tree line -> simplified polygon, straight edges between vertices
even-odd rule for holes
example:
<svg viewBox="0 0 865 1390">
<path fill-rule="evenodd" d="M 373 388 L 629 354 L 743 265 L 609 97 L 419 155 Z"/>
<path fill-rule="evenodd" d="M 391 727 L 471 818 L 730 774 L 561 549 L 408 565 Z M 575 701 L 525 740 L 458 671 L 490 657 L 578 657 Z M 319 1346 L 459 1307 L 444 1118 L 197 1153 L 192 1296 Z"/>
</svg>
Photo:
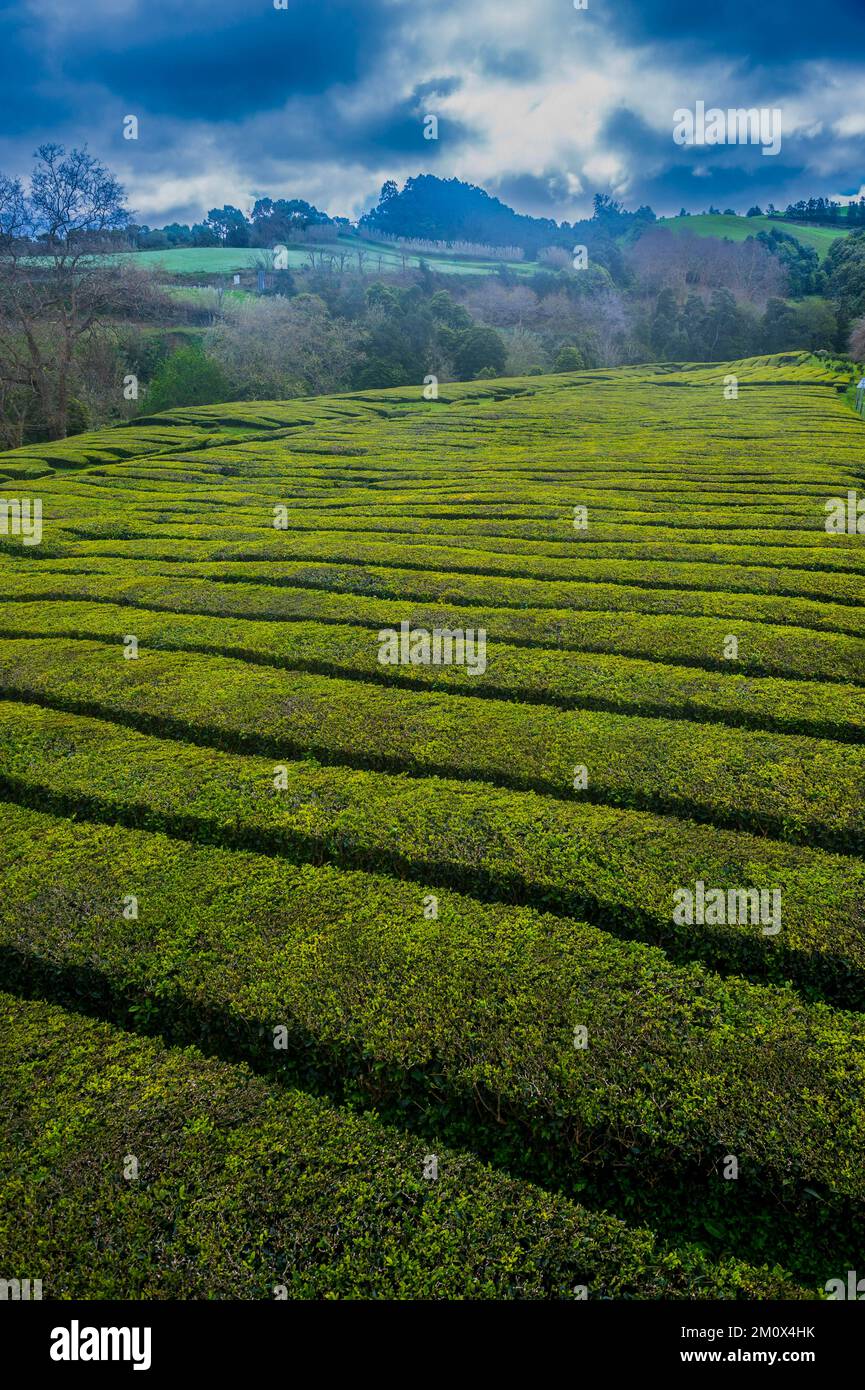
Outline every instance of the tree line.
<svg viewBox="0 0 865 1390">
<path fill-rule="evenodd" d="M 442 381 L 501 375 L 525 375 L 664 359 L 714 361 L 794 349 L 865 355 L 865 228 L 835 241 L 822 265 L 815 252 L 775 226 L 739 243 L 674 231 L 599 194 L 591 217 L 576 230 L 590 250 L 587 264 L 572 257 L 574 229 L 536 249 L 533 269 L 519 275 L 504 262 L 489 276 L 444 276 L 428 261 L 417 269 L 374 276 L 336 261 L 325 272 L 320 255 L 302 273 L 282 270 L 268 278 L 265 294 L 231 296 L 221 287 L 195 292 L 180 284 L 165 285 L 132 258 L 109 255 L 132 222 L 115 176 L 84 151 L 41 146 L 28 184 L 0 175 L 0 444 L 11 447 L 174 406 L 235 399 L 260 399 L 417 384 L 430 374 Z M 310 204 L 259 199 L 254 219 L 264 246 L 285 238 L 294 226 L 314 234 L 330 225 Z M 502 236 L 514 234 L 503 204 L 491 212 L 481 189 L 468 201 L 490 213 Z M 492 227 L 479 222 L 473 231 L 488 236 Z M 468 185 L 450 190 L 459 202 Z M 230 217 L 221 232 L 232 236 Z"/>
</svg>

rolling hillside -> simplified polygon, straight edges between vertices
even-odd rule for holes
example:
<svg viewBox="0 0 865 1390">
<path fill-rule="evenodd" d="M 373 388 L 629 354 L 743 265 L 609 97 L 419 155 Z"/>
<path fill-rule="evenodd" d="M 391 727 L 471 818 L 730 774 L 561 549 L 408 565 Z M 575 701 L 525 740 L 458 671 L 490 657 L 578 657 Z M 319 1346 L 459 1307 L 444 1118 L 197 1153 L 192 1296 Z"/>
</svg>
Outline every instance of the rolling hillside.
<svg viewBox="0 0 865 1390">
<path fill-rule="evenodd" d="M 503 262 L 435 253 L 400 252 L 394 245 L 368 238 L 351 237 L 332 242 L 289 245 L 286 249 L 288 268 L 297 270 L 309 267 L 309 251 L 347 255 L 347 265 L 357 270 L 359 251 L 363 257 L 363 269 L 367 272 L 395 272 L 407 268 L 415 269 L 424 261 L 443 274 L 482 275 L 495 273 Z M 139 251 L 119 254 L 142 268 L 156 269 L 174 275 L 228 274 L 254 268 L 270 253 L 267 249 L 224 247 L 220 246 Z M 531 274 L 539 267 L 532 262 L 505 262 L 514 273 Z"/>
<path fill-rule="evenodd" d="M 340 238 L 334 243 L 288 246 L 287 255 L 289 268 L 297 270 L 309 267 L 309 249 L 347 255 L 347 266 L 357 270 L 359 250 L 363 256 L 363 269 L 367 272 L 396 272 L 405 267 L 415 269 L 424 261 L 440 273 L 464 275 L 486 275 L 495 273 L 503 262 L 435 253 L 400 252 L 393 244 L 364 238 Z M 822 262 L 834 240 L 849 233 L 845 228 L 812 227 L 783 219 L 716 214 L 693 214 L 686 217 L 659 218 L 657 225 L 676 230 L 686 230 L 696 235 L 742 241 L 762 230 L 777 228 L 816 250 Z M 184 277 L 206 274 L 229 274 L 255 268 L 266 251 L 252 248 L 198 247 L 126 253 L 137 265 Z M 505 262 L 514 275 L 533 275 L 539 268 L 538 261 Z"/>
<path fill-rule="evenodd" d="M 696 235 L 729 239 L 735 241 L 741 241 L 762 231 L 767 231 L 776 228 L 806 245 L 815 248 L 822 262 L 835 239 L 848 235 L 850 229 L 842 227 L 809 226 L 793 220 L 763 216 L 746 217 L 732 214 L 714 214 L 705 213 L 658 219 L 658 224 L 674 230 L 686 230 Z"/>
<path fill-rule="evenodd" d="M 801 354 L 710 366 L 671 365 L 447 385 L 429 402 L 417 388 L 182 410 L 0 456 L 3 495 L 42 499 L 41 543 L 0 537 L 0 871 L 0 1077 L 9 1123 L 0 1154 L 0 1223 L 7 1265 L 43 1279 L 46 1298 L 814 1298 L 860 1260 L 865 1193 L 865 615 L 865 553 L 860 535 L 826 535 L 824 501 L 862 485 L 865 435 L 832 370 Z M 701 884 L 727 895 L 780 892 L 779 920 L 677 920 L 677 895 Z M 482 660 L 431 664 L 422 644 L 398 647 L 403 632 L 486 634 Z"/>
</svg>

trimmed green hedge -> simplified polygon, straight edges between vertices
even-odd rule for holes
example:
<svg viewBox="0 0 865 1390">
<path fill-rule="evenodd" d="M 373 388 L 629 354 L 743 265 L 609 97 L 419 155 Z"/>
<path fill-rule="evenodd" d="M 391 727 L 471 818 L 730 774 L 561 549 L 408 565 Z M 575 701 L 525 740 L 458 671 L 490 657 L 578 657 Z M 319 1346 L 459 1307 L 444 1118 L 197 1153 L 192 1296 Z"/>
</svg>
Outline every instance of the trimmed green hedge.
<svg viewBox="0 0 865 1390">
<path fill-rule="evenodd" d="M 593 1296 L 772 1296 L 789 1275 L 815 1289 L 859 1262 L 865 1207 L 865 1016 L 841 1010 L 862 1003 L 865 750 L 859 745 L 865 665 L 862 537 L 825 534 L 824 501 L 862 486 L 862 424 L 838 397 L 839 373 L 802 353 L 729 364 L 662 366 L 444 386 L 433 403 L 416 387 L 324 399 L 188 409 L 0 458 L 10 490 L 43 499 L 43 544 L 0 537 L 0 596 L 14 600 L 0 647 L 1 983 L 73 1010 L 10 1002 L 3 1027 L 11 1148 L 1 1149 L 3 1239 L 27 1278 L 38 1254 L 73 1293 L 267 1297 L 288 1263 L 293 1297 L 560 1297 L 589 1282 Z M 407 619 L 413 627 L 486 627 L 487 674 L 378 667 L 376 631 Z M 782 928 L 672 926 L 672 892 L 701 879 L 709 886 L 782 890 Z M 433 1151 L 449 1165 L 432 1192 L 416 1160 Z M 119 1162 L 138 1144 L 145 1154 L 142 1179 L 124 1183 Z M 118 639 L 132 630 L 143 642 L 138 661 L 124 661 Z M 572 508 L 589 507 L 589 531 L 573 531 Z M 269 525 L 277 502 L 289 508 L 285 533 Z M 723 659 L 726 636 L 739 638 L 739 666 Z M 724 375 L 740 378 L 739 400 L 725 400 Z M 193 1042 L 212 1059 L 163 1050 Z M 585 763 L 589 787 L 574 791 L 573 772 Z"/>
<path fill-rule="evenodd" d="M 776 512 L 747 512 L 747 524 L 707 517 L 665 520 L 652 512 L 641 522 L 609 520 L 610 499 L 591 487 L 592 517 L 588 530 L 574 531 L 572 506 L 537 506 L 527 517 L 467 512 L 464 508 L 431 505 L 419 516 L 408 503 L 370 506 L 369 498 L 359 498 L 354 505 L 330 510 L 323 501 L 312 509 L 293 506 L 285 522 L 285 540 L 345 534 L 366 538 L 383 534 L 405 545 L 415 538 L 440 541 L 458 549 L 482 547 L 487 550 L 564 557 L 612 557 L 616 547 L 632 558 L 677 558 L 696 563 L 715 560 L 766 565 L 792 564 L 799 568 L 862 570 L 863 562 L 856 536 L 826 534 L 824 508 L 807 501 L 805 512 L 797 512 L 792 526 Z M 273 540 L 272 510 L 273 489 L 268 480 L 250 474 L 241 493 L 232 493 L 230 516 L 226 517 L 223 497 L 189 506 L 187 489 L 167 487 L 162 490 L 172 514 L 154 518 L 153 500 L 127 495 L 122 485 L 130 475 L 112 474 L 117 484 L 102 501 L 100 520 L 94 519 L 87 489 L 47 482 L 39 488 L 45 500 L 44 513 L 55 519 L 68 540 L 94 539 L 107 534 L 100 521 L 114 516 L 128 523 L 127 538 L 172 536 L 182 539 Z M 508 512 L 515 512 L 523 489 L 530 504 L 531 494 L 517 483 L 508 491 L 513 500 Z M 163 466 L 154 471 L 154 478 L 169 485 L 175 471 Z M 214 477 L 201 467 L 202 483 L 211 486 Z"/>
<path fill-rule="evenodd" d="M 18 992 L 47 992 L 58 1001 L 156 1031 L 177 1042 L 203 1042 L 283 1073 L 288 1081 L 364 1106 L 537 1178 L 664 1229 L 671 1240 L 701 1238 L 713 1249 L 758 1262 L 779 1260 L 801 1278 L 829 1278 L 838 1259 L 855 1257 L 865 1184 L 865 1019 L 734 978 L 727 982 L 698 966 L 674 967 L 657 949 L 617 940 L 588 925 L 513 907 L 487 906 L 442 889 L 435 920 L 425 917 L 423 887 L 356 872 L 289 864 L 253 854 L 194 846 L 154 834 L 56 819 L 9 805 L 0 855 L 5 883 L 0 909 L 2 987 Z M 724 1182 L 720 1169 L 726 1153 L 739 1159 L 739 1181 Z M 274 1051 L 273 1028 L 285 1026 L 286 1050 Z M 578 1026 L 587 1028 L 587 1048 L 574 1046 Z"/>
<path fill-rule="evenodd" d="M 105 523 L 111 515 L 110 499 L 101 519 L 95 520 L 84 504 L 77 508 L 65 492 L 57 496 L 60 505 L 42 513 L 56 519 L 55 535 L 75 552 L 76 543 L 112 539 L 138 541 L 132 553 L 148 555 L 148 545 L 168 539 L 183 542 L 191 558 L 262 559 L 322 558 L 352 559 L 357 547 L 361 561 L 373 550 L 374 558 L 405 565 L 431 551 L 447 550 L 448 568 L 475 570 L 478 558 L 484 566 L 500 563 L 498 555 L 519 557 L 520 565 L 506 573 L 546 573 L 546 560 L 568 561 L 568 567 L 595 559 L 606 565 L 666 561 L 694 566 L 723 565 L 729 578 L 731 566 L 746 565 L 750 588 L 754 569 L 808 571 L 855 575 L 865 573 L 865 558 L 854 536 L 817 532 L 803 545 L 808 533 L 796 533 L 797 541 L 789 540 L 782 531 L 772 540 L 759 530 L 745 530 L 732 541 L 721 541 L 709 529 L 694 530 L 683 535 L 669 528 L 593 523 L 585 530 L 574 532 L 571 509 L 537 522 L 460 518 L 378 517 L 372 514 L 323 516 L 318 512 L 288 516 L 284 530 L 273 531 L 271 498 L 265 492 L 252 502 L 253 486 L 225 524 L 216 508 L 154 523 L 151 508 L 117 507 L 117 519 L 125 523 L 122 530 Z M 427 567 L 441 569 L 435 561 Z"/>
<path fill-rule="evenodd" d="M 582 545 L 574 544 L 572 557 L 564 558 L 486 551 L 481 548 L 459 549 L 451 545 L 399 545 L 380 538 L 336 537 L 327 532 L 309 535 L 272 532 L 272 539 L 224 543 L 187 538 L 182 542 L 188 562 L 198 566 L 214 561 L 235 565 L 277 562 L 290 578 L 305 563 L 362 565 L 429 572 L 435 577 L 487 576 L 548 582 L 555 593 L 572 582 L 655 588 L 691 589 L 787 596 L 855 606 L 865 601 L 865 577 L 860 573 L 741 563 L 691 563 L 670 558 L 655 562 L 630 556 L 630 547 L 624 547 L 625 555 L 612 558 L 582 558 Z M 177 547 L 170 538 L 63 541 L 51 537 L 52 554 L 58 557 L 177 559 Z"/>
<path fill-rule="evenodd" d="M 153 648 L 202 652 L 326 675 L 354 677 L 390 685 L 453 690 L 464 695 L 487 696 L 556 706 L 722 722 L 734 726 L 798 733 L 856 743 L 865 741 L 865 689 L 850 685 L 757 678 L 735 673 L 735 663 L 727 674 L 603 654 L 589 656 L 554 650 L 510 645 L 499 639 L 495 628 L 486 632 L 485 670 L 472 672 L 462 665 L 381 665 L 377 631 L 356 626 L 299 622 L 288 625 L 171 614 L 137 608 L 133 616 L 122 606 L 57 601 L 49 605 L 20 603 L 10 606 L 0 620 L 0 635 L 49 636 L 119 642 L 127 630 L 134 629 L 140 643 Z M 720 645 L 713 655 L 722 662 Z"/>
<path fill-rule="evenodd" d="M 766 551 L 776 550 L 775 562 L 799 553 L 804 569 L 837 555 L 855 561 L 856 536 L 826 534 L 824 501 L 855 483 L 828 478 L 808 492 L 757 493 L 691 493 L 681 487 L 686 475 L 676 478 L 677 490 L 659 494 L 640 487 L 649 475 L 644 467 L 626 482 L 637 491 L 624 493 L 620 479 L 614 488 L 580 480 L 580 498 L 590 509 L 590 529 L 573 531 L 574 466 L 563 473 L 563 483 L 545 487 L 539 502 L 537 482 L 516 472 L 494 490 L 462 492 L 460 502 L 450 503 L 428 485 L 428 474 L 402 474 L 405 484 L 394 500 L 364 483 L 355 470 L 339 475 L 339 492 L 292 492 L 286 481 L 283 453 L 266 468 L 258 462 L 266 446 L 257 443 L 252 453 L 208 447 L 173 460 L 89 470 L 79 477 L 40 473 L 39 495 L 44 499 L 44 513 L 69 531 L 69 539 L 86 539 L 94 523 L 93 490 L 98 483 L 100 516 L 128 519 L 137 527 L 156 522 L 155 536 L 173 526 L 182 534 L 193 522 L 200 537 L 273 539 L 273 504 L 290 496 L 286 536 L 316 532 L 377 534 L 376 527 L 392 537 L 514 538 L 522 542 L 557 546 L 572 555 L 575 546 L 658 544 L 697 548 L 695 559 L 711 558 L 719 546 L 729 547 L 732 562 L 746 549 L 755 563 L 763 563 Z M 330 460 L 319 471 L 316 482 L 333 482 L 335 470 Z M 375 465 L 370 466 L 368 482 L 377 482 Z M 298 460 L 306 482 L 310 479 L 303 462 Z M 191 480 L 198 485 L 193 495 L 186 485 Z"/>
<path fill-rule="evenodd" d="M 845 852 L 857 852 L 865 843 L 865 748 L 791 734 L 772 734 L 708 724 L 587 711 L 569 711 L 434 692 L 419 692 L 251 665 L 231 658 L 140 649 L 138 660 L 125 660 L 120 646 L 58 639 L 0 640 L 0 693 L 100 717 L 110 716 L 146 731 L 284 759 L 307 753 L 324 761 L 378 769 L 479 779 L 566 797 L 667 812 L 728 827 L 766 830 L 780 838 L 808 841 Z M 574 767 L 588 768 L 588 791 L 573 791 Z"/>
<path fill-rule="evenodd" d="M 244 630 L 251 628 L 250 620 L 316 621 L 378 629 L 408 620 L 413 628 L 482 627 L 498 642 L 570 650 L 597 651 L 718 670 L 865 685 L 865 645 L 857 638 L 810 628 L 735 619 L 740 652 L 735 664 L 721 656 L 731 623 L 725 618 L 615 611 L 495 608 L 423 607 L 410 600 L 378 599 L 359 594 L 261 584 L 221 583 L 199 578 L 128 578 L 117 573 L 47 572 L 44 566 L 12 569 L 0 566 L 0 599 L 28 604 L 37 600 L 48 617 L 45 601 L 96 601 L 181 615 L 195 614 L 244 619 Z M 3 615 L 3 629 L 22 623 L 14 608 Z"/>
<path fill-rule="evenodd" d="M 847 1008 L 865 1008 L 865 935 L 861 905 L 865 895 L 865 869 L 861 861 L 649 813 L 573 803 L 485 784 L 401 776 L 298 762 L 283 763 L 285 788 L 274 788 L 274 761 L 155 738 L 103 721 L 31 705 L 0 702 L 0 787 L 24 805 L 180 835 L 189 840 L 271 852 L 317 863 L 326 858 L 347 867 L 378 870 L 589 919 L 611 931 L 660 945 L 677 960 L 694 959 L 775 982 L 788 979 Z M 770 939 L 750 925 L 680 927 L 672 922 L 673 893 L 698 877 L 715 887 L 781 887 L 783 892 L 783 932 Z"/>
<path fill-rule="evenodd" d="M 791 978 L 800 988 L 844 1007 L 865 1008 L 865 940 L 861 906 L 865 893 L 863 861 L 652 814 L 564 801 L 485 785 L 321 766 L 305 761 L 282 764 L 285 788 L 274 788 L 274 761 L 155 738 L 112 723 L 28 705 L 0 701 L 0 787 L 6 796 L 39 809 L 160 831 L 191 840 L 287 855 L 297 862 L 330 860 L 345 866 L 404 875 L 427 885 L 450 885 L 482 897 L 527 904 L 590 920 L 619 935 L 659 944 L 676 960 L 691 960 L 777 982 Z M 782 931 L 769 939 L 754 925 L 676 926 L 672 920 L 673 894 L 699 877 L 709 886 L 782 888 Z"/>
<path fill-rule="evenodd" d="M 640 583 L 645 577 L 620 569 L 616 581 L 596 569 L 581 580 L 574 575 L 570 580 L 544 580 L 504 574 L 381 565 L 372 559 L 369 563 L 321 561 L 230 561 L 212 562 L 190 559 L 183 572 L 228 582 L 258 582 L 353 590 L 393 597 L 413 597 L 427 601 L 565 608 L 638 608 L 642 611 L 740 615 L 751 622 L 766 613 L 768 620 L 853 633 L 865 632 L 865 618 L 856 595 L 862 586 L 858 577 L 852 580 L 841 603 L 839 590 L 822 598 L 817 585 L 810 593 L 789 586 L 765 584 L 763 588 L 727 584 L 716 574 L 717 583 L 702 582 L 702 576 L 693 576 L 693 586 L 689 588 L 681 571 L 662 564 L 656 585 Z M 764 577 L 776 575 L 775 571 L 764 571 Z"/>
<path fill-rule="evenodd" d="M 133 578 L 166 576 L 167 569 L 176 569 L 178 577 L 234 584 L 246 590 L 255 585 L 268 585 L 263 602 L 275 604 L 271 589 L 278 585 L 413 602 L 527 609 L 616 611 L 714 617 L 797 626 L 858 637 L 865 634 L 865 608 L 793 597 L 670 588 L 643 588 L 627 584 L 577 583 L 562 584 L 523 579 L 386 567 L 282 562 L 248 562 L 238 565 L 177 560 L 176 549 L 164 541 L 165 558 L 130 560 L 107 557 L 51 558 L 45 543 L 24 552 L 17 541 L 16 559 L 25 559 L 33 574 L 58 576 L 57 596 L 64 596 L 63 575 L 117 576 L 119 582 Z"/>
<path fill-rule="evenodd" d="M 0 1212 L 5 1276 L 42 1278 L 44 1299 L 575 1299 L 799 1299 L 813 1297 L 780 1269 L 755 1269 L 732 1257 L 713 1264 L 699 1248 L 665 1250 L 655 1235 L 493 1171 L 465 1153 L 437 1147 L 437 1179 L 423 1178 L 429 1145 L 300 1093 L 268 1085 L 245 1067 L 209 1060 L 193 1049 L 174 1050 L 47 1005 L 0 996 L 0 1025 L 8 1041 L 0 1066 L 4 1111 Z"/>
</svg>

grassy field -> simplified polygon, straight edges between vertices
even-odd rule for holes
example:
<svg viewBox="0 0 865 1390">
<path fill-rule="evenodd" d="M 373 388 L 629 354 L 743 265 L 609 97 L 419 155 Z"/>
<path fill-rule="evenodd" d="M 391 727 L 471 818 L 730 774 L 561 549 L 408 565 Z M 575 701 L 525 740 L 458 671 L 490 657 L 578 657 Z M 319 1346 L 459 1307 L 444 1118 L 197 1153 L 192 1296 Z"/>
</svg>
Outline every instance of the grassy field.
<svg viewBox="0 0 865 1390">
<path fill-rule="evenodd" d="M 42 1279 L 46 1297 L 192 1298 L 813 1299 L 860 1261 L 865 1195 L 865 634 L 863 538 L 825 533 L 825 501 L 862 485 L 864 426 L 843 402 L 839 374 L 800 353 L 733 364 L 646 367 L 442 386 L 435 402 L 416 388 L 182 410 L 0 457 L 3 495 L 42 500 L 41 543 L 0 535 L 0 702 L 2 1090 L 9 1123 L 0 1146 L 0 1240 L 8 1273 Z M 483 663 L 381 662 L 382 632 L 483 629 Z M 778 926 L 734 916 L 687 923 L 673 905 L 699 882 L 730 895 L 780 892 Z"/>
<path fill-rule="evenodd" d="M 358 269 L 358 251 L 363 252 L 363 270 L 367 272 L 402 270 L 403 266 L 416 269 L 424 260 L 442 274 L 483 275 L 494 273 L 502 262 L 434 253 L 421 254 L 414 252 L 401 253 L 391 244 L 356 238 L 345 238 L 332 243 L 286 246 L 288 267 L 297 270 L 310 267 L 309 251 L 321 251 L 347 255 L 347 266 Z M 200 247 L 157 250 L 128 253 L 141 267 L 153 267 L 174 275 L 227 274 L 255 268 L 266 250 L 222 247 Z M 538 268 L 536 263 L 505 262 L 515 273 L 531 273 Z"/>
<path fill-rule="evenodd" d="M 291 245 L 286 248 L 289 268 L 295 270 L 310 268 L 309 250 L 347 254 L 347 267 L 358 270 L 358 250 L 363 251 L 363 269 L 366 273 L 391 272 L 417 267 L 424 261 L 440 273 L 472 276 L 494 274 L 502 262 L 432 253 L 400 252 L 391 244 L 363 238 L 341 238 L 336 242 L 309 246 Z M 763 216 L 750 218 L 719 214 L 695 214 L 687 217 L 658 218 L 659 224 L 675 230 L 687 230 L 697 235 L 728 238 L 739 242 L 761 230 L 777 227 L 816 249 L 823 260 L 835 238 L 848 234 L 845 230 L 807 226 Z M 254 269 L 267 251 L 255 248 L 197 247 L 123 253 L 144 268 L 153 268 L 174 276 L 228 275 Z M 538 270 L 538 262 L 505 262 L 516 275 L 531 275 Z"/>
<path fill-rule="evenodd" d="M 362 266 L 365 273 L 394 272 L 405 268 L 415 269 L 424 261 L 440 273 L 472 276 L 495 274 L 502 262 L 434 253 L 400 252 L 394 245 L 366 238 L 342 237 L 337 242 L 306 246 L 290 245 L 286 248 L 288 267 L 293 270 L 309 269 L 310 263 L 309 250 L 347 255 L 346 266 L 356 271 L 359 265 L 358 252 L 363 252 Z M 185 278 L 206 275 L 227 275 L 254 270 L 267 251 L 260 248 L 196 247 L 123 253 L 124 259 L 133 259 L 138 266 Z M 817 250 L 822 261 L 836 237 L 847 235 L 846 230 L 807 226 L 763 216 L 750 218 L 719 214 L 695 214 L 687 217 L 659 218 L 658 224 L 677 230 L 687 230 L 697 235 L 726 238 L 741 241 L 761 230 L 777 227 Z M 504 262 L 516 275 L 532 275 L 538 270 L 538 262 Z"/>
<path fill-rule="evenodd" d="M 713 214 L 703 213 L 684 217 L 658 218 L 659 224 L 675 230 L 686 230 L 696 235 L 723 238 L 735 241 L 742 241 L 762 230 L 777 228 L 816 250 L 822 260 L 835 240 L 848 234 L 848 229 L 805 225 L 798 222 L 764 216 L 745 217 L 731 214 Z"/>
</svg>

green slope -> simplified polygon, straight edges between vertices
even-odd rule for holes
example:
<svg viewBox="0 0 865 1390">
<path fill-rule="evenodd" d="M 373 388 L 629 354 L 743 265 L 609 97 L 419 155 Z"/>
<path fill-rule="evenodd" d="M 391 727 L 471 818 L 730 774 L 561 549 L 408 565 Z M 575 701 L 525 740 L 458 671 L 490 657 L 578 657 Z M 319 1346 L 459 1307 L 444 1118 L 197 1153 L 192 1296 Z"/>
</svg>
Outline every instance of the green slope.
<svg viewBox="0 0 865 1390">
<path fill-rule="evenodd" d="M 356 270 L 360 264 L 367 273 L 380 269 L 391 272 L 407 267 L 417 268 L 424 259 L 437 270 L 447 274 L 482 275 L 495 273 L 501 261 L 439 253 L 400 252 L 393 244 L 353 237 L 330 242 L 291 244 L 286 247 L 288 268 L 295 270 L 310 268 L 310 252 L 347 256 L 346 264 Z M 156 267 L 173 275 L 227 274 L 256 268 L 262 257 L 268 257 L 267 249 L 219 247 L 176 247 L 163 250 L 150 250 L 121 254 L 144 267 Z M 532 273 L 538 265 L 514 261 L 505 263 L 516 273 Z"/>
<path fill-rule="evenodd" d="M 827 534 L 825 501 L 862 487 L 863 424 L 842 402 L 838 373 L 801 353 L 729 364 L 679 364 L 442 386 L 437 402 L 412 389 L 176 410 L 123 427 L 0 455 L 4 495 L 40 498 L 42 542 L 0 536 L 0 870 L 0 988 L 5 991 L 0 1079 L 9 1121 L 0 1166 L 0 1262 L 66 1297 L 320 1297 L 563 1298 L 585 1285 L 590 1297 L 813 1297 L 857 1261 L 865 1204 L 865 935 L 861 854 L 865 838 L 865 555 L 861 536 Z M 485 667 L 381 664 L 380 633 L 401 626 L 485 629 Z M 780 891 L 778 932 L 755 920 L 675 921 L 675 894 L 700 882 L 729 894 Z M 141 1180 L 122 1176 L 127 1155 L 141 1159 Z M 440 1157 L 440 1178 L 423 1177 L 429 1154 Z"/>
<path fill-rule="evenodd" d="M 835 240 L 849 233 L 846 227 L 809 226 L 795 221 L 761 216 L 747 217 L 730 214 L 714 214 L 702 213 L 658 219 L 658 223 L 675 231 L 686 230 L 696 235 L 726 238 L 735 241 L 742 241 L 760 231 L 774 228 L 793 236 L 802 243 L 815 249 L 822 260 Z"/>
</svg>

